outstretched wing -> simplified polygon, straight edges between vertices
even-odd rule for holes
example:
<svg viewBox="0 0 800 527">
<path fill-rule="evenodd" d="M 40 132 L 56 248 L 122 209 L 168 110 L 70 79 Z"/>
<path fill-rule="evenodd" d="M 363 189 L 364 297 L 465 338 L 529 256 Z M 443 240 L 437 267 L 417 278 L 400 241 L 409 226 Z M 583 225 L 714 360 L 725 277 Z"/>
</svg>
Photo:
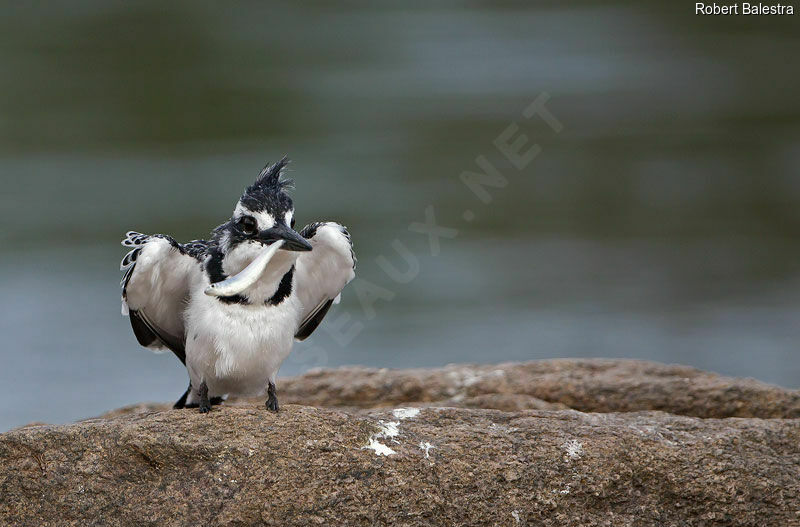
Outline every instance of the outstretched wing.
<svg viewBox="0 0 800 527">
<path fill-rule="evenodd" d="M 125 272 L 121 281 L 122 295 L 122 315 L 129 315 L 133 331 L 140 344 L 151 349 L 170 349 L 185 364 L 185 334 L 183 314 L 192 281 L 202 273 L 202 261 L 207 249 L 207 242 L 198 239 L 183 246 L 167 235 L 146 235 L 132 231 L 127 233 L 121 245 L 132 248 L 123 259 L 119 268 Z"/>
<path fill-rule="evenodd" d="M 296 262 L 297 294 L 303 306 L 303 314 L 295 335 L 297 340 L 304 340 L 318 327 L 333 302 L 337 304 L 341 290 L 355 277 L 356 258 L 353 250 L 350 235 L 343 226 L 333 222 L 317 222 L 306 226 L 300 231 L 301 235 L 309 241 L 313 248 L 310 252 L 303 252 Z"/>
</svg>

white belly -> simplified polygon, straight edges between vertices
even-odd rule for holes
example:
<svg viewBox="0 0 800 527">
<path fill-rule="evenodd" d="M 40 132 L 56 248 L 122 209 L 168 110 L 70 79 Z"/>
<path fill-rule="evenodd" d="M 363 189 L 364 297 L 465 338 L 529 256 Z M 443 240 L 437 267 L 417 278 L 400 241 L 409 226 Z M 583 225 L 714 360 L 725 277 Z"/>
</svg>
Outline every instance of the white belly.
<svg viewBox="0 0 800 527">
<path fill-rule="evenodd" d="M 276 307 L 260 303 L 252 305 L 227 304 L 213 297 L 203 294 L 204 284 L 199 284 L 193 289 L 191 300 L 186 312 L 186 363 L 192 384 L 195 388 L 205 381 L 209 389 L 209 396 L 230 395 L 256 396 L 265 392 L 269 381 L 274 381 L 280 367 L 291 351 L 301 308 L 295 294 L 291 295 Z"/>
</svg>

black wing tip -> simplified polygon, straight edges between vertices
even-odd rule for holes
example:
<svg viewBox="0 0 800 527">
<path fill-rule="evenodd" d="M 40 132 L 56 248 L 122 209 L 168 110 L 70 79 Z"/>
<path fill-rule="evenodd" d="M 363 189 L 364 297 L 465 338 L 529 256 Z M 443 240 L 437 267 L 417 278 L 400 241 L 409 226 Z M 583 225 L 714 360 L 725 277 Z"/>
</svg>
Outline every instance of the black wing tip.
<svg viewBox="0 0 800 527">
<path fill-rule="evenodd" d="M 135 336 L 141 346 L 148 347 L 159 339 L 139 314 L 137 310 L 129 310 L 129 316 L 132 328 Z"/>
<path fill-rule="evenodd" d="M 147 347 L 158 341 L 173 352 L 184 365 L 185 363 L 185 347 L 179 342 L 177 342 L 173 339 L 168 339 L 160 335 L 156 329 L 149 323 L 145 317 L 136 310 L 129 310 L 129 316 L 134 333 L 140 345 Z"/>
<path fill-rule="evenodd" d="M 302 341 L 309 337 L 321 323 L 333 303 L 333 299 L 329 299 L 328 301 L 320 305 L 315 311 L 301 326 L 295 335 L 295 339 Z"/>
</svg>

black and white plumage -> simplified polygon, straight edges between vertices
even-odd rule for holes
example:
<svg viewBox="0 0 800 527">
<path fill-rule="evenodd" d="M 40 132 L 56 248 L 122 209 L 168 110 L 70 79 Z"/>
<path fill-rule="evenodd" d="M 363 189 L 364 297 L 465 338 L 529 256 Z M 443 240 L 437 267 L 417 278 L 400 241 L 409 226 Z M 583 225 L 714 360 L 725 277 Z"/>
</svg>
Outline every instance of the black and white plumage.
<svg viewBox="0 0 800 527">
<path fill-rule="evenodd" d="M 294 206 L 286 190 L 290 183 L 280 177 L 289 160 L 285 158 L 263 170 L 254 184 L 247 188 L 237 204 L 232 217 L 214 230 L 209 240 L 196 240 L 183 244 L 164 234 L 146 235 L 131 230 L 121 244 L 132 249 L 121 261 L 122 313 L 129 316 L 138 343 L 154 350 L 169 349 L 186 365 L 190 379 L 190 387 L 175 407 L 198 406 L 205 412 L 226 394 L 247 395 L 269 394 L 267 406 L 274 410 L 278 408 L 274 382 L 279 368 L 292 349 L 293 341 L 306 339 L 318 326 L 347 283 L 353 279 L 356 261 L 349 233 L 343 226 L 332 222 L 314 222 L 298 232 L 294 231 Z"/>
</svg>

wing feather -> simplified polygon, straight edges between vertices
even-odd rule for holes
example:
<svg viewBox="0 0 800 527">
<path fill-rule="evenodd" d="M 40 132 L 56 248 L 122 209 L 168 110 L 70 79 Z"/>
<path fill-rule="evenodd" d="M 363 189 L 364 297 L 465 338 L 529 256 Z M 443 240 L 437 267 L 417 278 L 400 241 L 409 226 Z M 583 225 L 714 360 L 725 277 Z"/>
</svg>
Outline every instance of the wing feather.
<svg viewBox="0 0 800 527">
<path fill-rule="evenodd" d="M 185 331 L 183 314 L 189 294 L 191 282 L 202 273 L 201 261 L 208 243 L 198 239 L 183 246 L 167 235 L 146 235 L 132 231 L 127 233 L 121 245 L 133 248 L 122 260 L 120 267 L 124 272 L 121 282 L 122 294 L 122 314 L 130 316 L 132 329 L 139 343 L 151 349 L 171 349 L 181 361 L 185 363 Z"/>
<path fill-rule="evenodd" d="M 355 276 L 356 259 L 349 234 L 344 226 L 332 222 L 315 222 L 302 229 L 299 233 L 306 238 L 313 247 L 312 251 L 303 254 L 298 258 L 296 266 L 298 296 L 303 306 L 303 312 L 294 338 L 303 340 L 312 334 L 319 325 L 343 289 Z"/>
</svg>

